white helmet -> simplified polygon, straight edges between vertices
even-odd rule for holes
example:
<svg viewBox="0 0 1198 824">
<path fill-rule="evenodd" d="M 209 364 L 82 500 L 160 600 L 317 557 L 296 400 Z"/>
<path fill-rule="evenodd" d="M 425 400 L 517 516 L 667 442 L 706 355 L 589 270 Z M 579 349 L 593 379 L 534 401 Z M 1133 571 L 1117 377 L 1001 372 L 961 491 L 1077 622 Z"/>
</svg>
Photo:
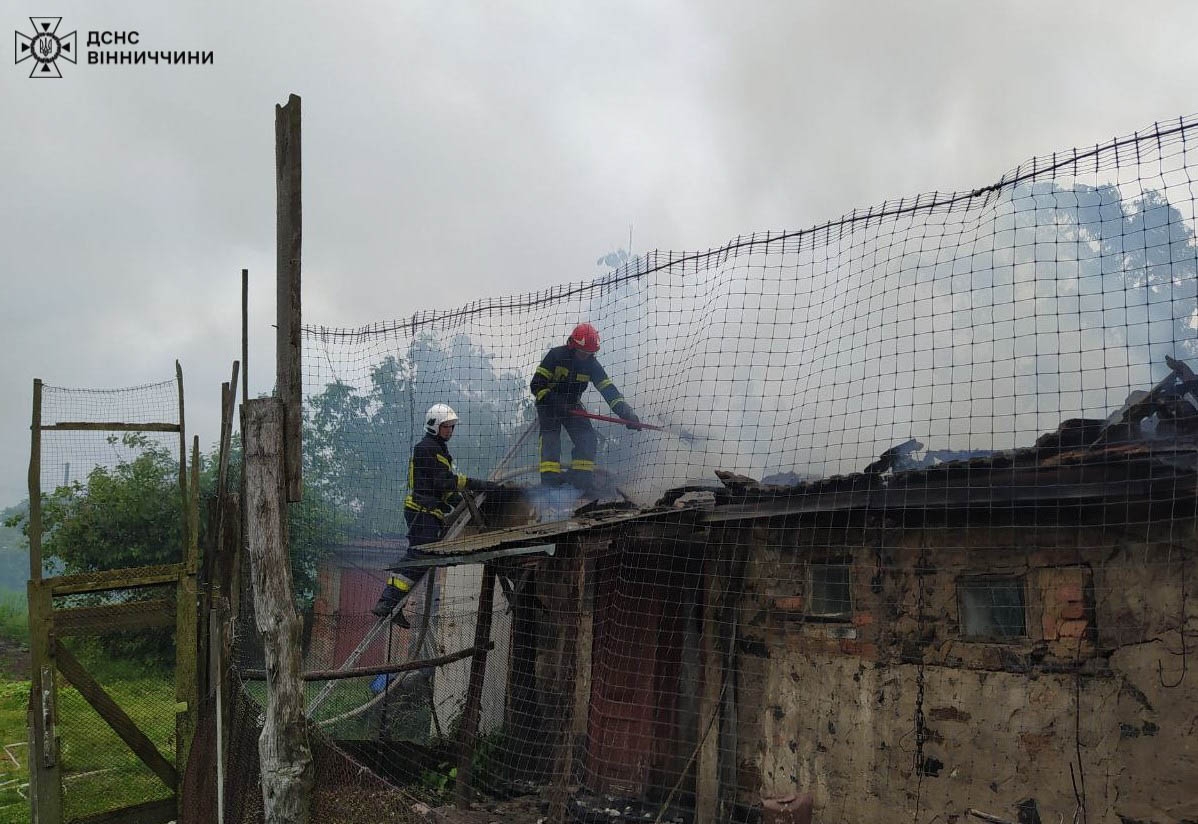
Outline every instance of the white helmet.
<svg viewBox="0 0 1198 824">
<path fill-rule="evenodd" d="M 426 413 L 425 424 L 425 429 L 428 434 L 437 435 L 441 425 L 448 423 L 457 423 L 459 419 L 454 410 L 448 404 L 438 403 L 430 407 Z"/>
</svg>

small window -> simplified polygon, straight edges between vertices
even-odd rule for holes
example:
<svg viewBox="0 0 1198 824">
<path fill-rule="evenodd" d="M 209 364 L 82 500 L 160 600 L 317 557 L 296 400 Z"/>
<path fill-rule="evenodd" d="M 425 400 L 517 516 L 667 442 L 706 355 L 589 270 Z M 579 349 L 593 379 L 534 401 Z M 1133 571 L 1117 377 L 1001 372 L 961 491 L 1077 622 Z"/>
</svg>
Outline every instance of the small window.
<svg viewBox="0 0 1198 824">
<path fill-rule="evenodd" d="M 960 622 L 961 633 L 965 638 L 988 639 L 1009 639 L 1027 636 L 1024 585 L 1023 577 L 986 577 L 965 579 L 958 583 Z"/>
<path fill-rule="evenodd" d="M 848 617 L 852 611 L 850 566 L 846 564 L 811 564 L 810 569 L 810 577 L 811 581 L 809 614 L 824 617 Z"/>
</svg>

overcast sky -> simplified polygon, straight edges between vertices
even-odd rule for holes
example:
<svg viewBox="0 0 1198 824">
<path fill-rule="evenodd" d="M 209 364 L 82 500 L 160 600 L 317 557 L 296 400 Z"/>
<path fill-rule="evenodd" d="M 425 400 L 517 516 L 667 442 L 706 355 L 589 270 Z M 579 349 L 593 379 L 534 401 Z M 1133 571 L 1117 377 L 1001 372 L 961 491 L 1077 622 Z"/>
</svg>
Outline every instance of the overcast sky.
<svg viewBox="0 0 1198 824">
<path fill-rule="evenodd" d="M 1197 109 L 1198 3 L 1020 3 L 436 2 L 415 3 L 21 2 L 5 3 L 4 27 L 28 31 L 30 15 L 63 15 L 60 34 L 98 30 L 137 30 L 141 49 L 213 51 L 213 66 L 62 66 L 62 80 L 30 81 L 27 62 L 0 70 L 0 180 L 2 380 L 0 399 L 0 505 L 25 497 L 31 381 L 35 376 L 57 386 L 118 387 L 171 378 L 178 357 L 187 377 L 189 429 L 208 447 L 216 438 L 219 386 L 239 352 L 240 268 L 251 269 L 251 392 L 269 390 L 273 380 L 274 106 L 294 91 L 304 98 L 304 321 L 348 327 L 599 274 L 596 257 L 626 243 L 631 223 L 634 250 L 710 248 L 754 229 L 806 227 L 891 197 L 985 185 L 1030 156 L 1099 142 Z"/>
</svg>

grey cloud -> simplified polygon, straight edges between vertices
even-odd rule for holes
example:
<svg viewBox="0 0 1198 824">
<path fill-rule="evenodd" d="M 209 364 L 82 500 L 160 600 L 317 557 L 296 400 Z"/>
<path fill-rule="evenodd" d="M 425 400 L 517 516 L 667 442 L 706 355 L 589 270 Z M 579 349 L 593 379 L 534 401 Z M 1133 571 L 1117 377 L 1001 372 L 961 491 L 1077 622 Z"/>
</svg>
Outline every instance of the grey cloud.
<svg viewBox="0 0 1198 824">
<path fill-rule="evenodd" d="M 191 428 L 209 445 L 216 437 L 216 392 L 238 350 L 238 271 L 253 269 L 253 391 L 270 390 L 273 250 L 273 106 L 293 90 L 305 97 L 305 312 L 310 321 L 350 326 L 593 276 L 595 257 L 625 242 L 628 223 L 635 224 L 636 250 L 708 248 L 764 226 L 799 228 L 890 197 L 983 184 L 1033 153 L 1093 142 L 1193 109 L 1192 82 L 1198 57 L 1186 39 L 1198 19 L 1193 3 L 965 6 L 958 4 L 621 3 L 392 4 L 264 3 L 75 3 L 59 4 L 66 27 L 138 29 L 148 47 L 213 49 L 217 65 L 203 68 L 69 67 L 62 81 L 36 82 L 10 63 L 0 75 L 6 115 L 0 123 L 0 238 L 5 352 L 0 424 L 0 501 L 23 498 L 31 378 L 75 386 L 131 385 L 170 376 L 177 356 L 187 369 Z M 30 10 L 10 8 L 3 22 L 20 28 Z"/>
</svg>

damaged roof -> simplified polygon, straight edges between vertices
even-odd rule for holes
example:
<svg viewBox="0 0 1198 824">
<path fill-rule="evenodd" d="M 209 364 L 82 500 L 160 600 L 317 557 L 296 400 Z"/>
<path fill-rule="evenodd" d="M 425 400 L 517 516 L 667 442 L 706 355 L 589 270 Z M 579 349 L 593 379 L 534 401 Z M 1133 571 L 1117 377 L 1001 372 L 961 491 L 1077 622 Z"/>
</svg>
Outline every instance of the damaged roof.
<svg viewBox="0 0 1198 824">
<path fill-rule="evenodd" d="M 574 535 L 609 530 L 631 524 L 668 520 L 670 524 L 696 526 L 815 512 L 994 508 L 1052 504 L 1116 504 L 1185 502 L 1191 512 L 1198 494 L 1198 379 L 1185 363 L 1167 357 L 1170 374 L 1148 392 L 1133 393 L 1123 407 L 1106 420 L 1068 419 L 1030 447 L 1000 452 L 929 451 L 918 461 L 911 456 L 924 446 L 913 439 L 887 450 L 861 472 L 787 484 L 772 484 L 717 469 L 720 486 L 684 486 L 669 491 L 652 507 L 640 509 L 626 505 L 584 507 L 567 519 L 485 531 L 426 546 L 424 550 L 449 562 L 476 562 L 475 553 L 549 545 Z"/>
</svg>

